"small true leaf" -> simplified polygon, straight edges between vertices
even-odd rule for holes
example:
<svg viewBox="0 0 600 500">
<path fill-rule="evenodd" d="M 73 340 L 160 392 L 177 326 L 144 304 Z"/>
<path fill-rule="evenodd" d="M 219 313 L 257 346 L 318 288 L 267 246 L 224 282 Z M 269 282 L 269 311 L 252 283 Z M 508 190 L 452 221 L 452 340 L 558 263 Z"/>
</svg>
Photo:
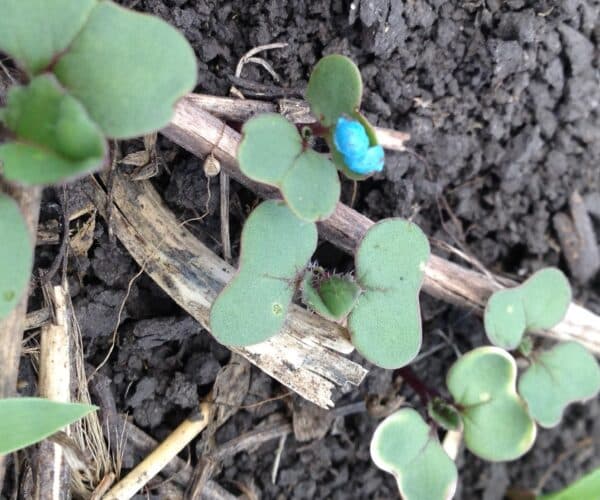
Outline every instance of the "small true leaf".
<svg viewBox="0 0 600 500">
<path fill-rule="evenodd" d="M 2 235 L 2 242 L 0 246 L 0 319 L 6 316 L 15 306 L 22 296 L 27 287 L 31 273 L 33 249 L 27 226 L 17 205 L 12 198 L 0 193 L 0 235 Z"/>
<path fill-rule="evenodd" d="M 196 59 L 193 51 L 183 36 L 167 23 L 157 18 L 125 9 L 109 1 L 99 1 L 90 13 L 87 21 L 54 68 L 55 74 L 68 91 L 82 102 L 92 118 L 107 136 L 115 138 L 126 138 L 143 135 L 165 126 L 171 118 L 175 102 L 194 87 L 196 80 Z"/>
<path fill-rule="evenodd" d="M 427 408 L 429 416 L 440 426 L 449 431 L 459 431 L 462 427 L 462 419 L 459 412 L 451 405 L 442 399 L 436 397 L 429 402 Z"/>
<path fill-rule="evenodd" d="M 360 106 L 362 91 L 362 82 L 360 72 L 354 63 L 348 58 L 342 55 L 334 54 L 322 58 L 313 69 L 309 81 L 306 93 L 306 98 L 310 105 L 312 113 L 324 126 L 329 127 L 334 125 L 339 117 L 343 114 L 351 115 Z"/>
<path fill-rule="evenodd" d="M 213 304 L 210 315 L 210 325 L 213 336 L 224 345 L 237 346 L 247 346 L 259 343 L 278 333 L 284 322 L 295 291 L 294 281 L 297 275 L 302 272 L 316 247 L 317 239 L 317 232 L 315 224 L 299 220 L 282 201 L 266 201 L 257 207 L 248 218 L 244 226 L 242 234 L 240 266 L 238 273 L 219 295 Z"/>
<path fill-rule="evenodd" d="M 34 78 L 27 87 L 15 87 L 10 90 L 3 116 L 6 125 L 16 136 L 15 142 L 10 142 L 0 145 L 0 160 L 5 178 L 25 184 L 41 184 L 52 183 L 86 173 L 100 166 L 105 154 L 105 143 L 101 132 L 78 101 L 65 92 L 51 74 L 45 74 Z"/>
<path fill-rule="evenodd" d="M 340 195 L 340 183 L 335 166 L 323 155 L 309 149 L 303 151 L 301 136 L 294 126 L 280 115 L 266 113 L 249 120 L 243 127 L 243 137 L 238 150 L 238 159 L 242 172 L 253 180 L 279 187 L 286 202 L 297 216 L 308 221 L 317 221 L 329 217 L 334 210 Z"/>
<path fill-rule="evenodd" d="M 86 404 L 56 402 L 40 398 L 9 398 L 0 400 L 0 456 L 31 445 L 42 440 L 83 417 L 97 408 Z"/>
<path fill-rule="evenodd" d="M 456 361 L 447 374 L 447 385 L 449 390 L 459 407 L 463 421 L 465 444 L 470 451 L 482 458 L 492 461 L 504 461 L 516 459 L 528 451 L 536 438 L 536 427 L 528 412 L 525 404 L 516 392 L 516 384 L 517 368 L 514 359 L 505 351 L 496 347 L 485 346 L 474 350 L 466 354 Z"/>
<path fill-rule="evenodd" d="M 447 500 L 453 497 L 457 483 L 457 470 L 455 465 L 442 448 L 436 436 L 416 411 L 408 408 L 399 411 L 386 418 L 377 428 L 373 436 L 370 447 L 371 457 L 377 466 L 395 476 L 403 500 Z"/>
<path fill-rule="evenodd" d="M 519 392 L 528 404 L 530 414 L 542 427 L 553 427 L 559 423 L 566 406 L 575 401 L 584 401 L 595 396 L 600 389 L 600 369 L 596 360 L 583 346 L 576 342 L 566 342 L 557 345 L 535 357 L 530 367 L 520 377 L 518 388 Z"/>
<path fill-rule="evenodd" d="M 13 58 L 31 74 L 36 74 L 48 67 L 54 59 L 66 49 L 85 23 L 90 12 L 98 0 L 3 0 L 1 5 L 2 13 L 0 17 L 0 51 L 5 52 Z"/>
<path fill-rule="evenodd" d="M 417 225 L 402 219 L 387 219 L 376 224 L 367 232 L 359 246 L 355 256 L 356 278 L 363 291 L 348 319 L 348 326 L 354 346 L 366 358 L 373 363 L 384 368 L 392 369 L 401 367 L 409 363 L 418 353 L 422 340 L 422 330 L 419 300 L 419 292 L 423 282 L 425 267 L 430 255 L 430 248 L 427 238 Z"/>
<path fill-rule="evenodd" d="M 302 298 L 304 303 L 312 310 L 326 318 L 337 321 L 345 318 L 352 309 L 360 294 L 360 288 L 351 277 L 337 275 L 329 276 L 323 276 L 324 271 L 318 269 L 309 269 L 305 274 L 302 285 Z"/>
<path fill-rule="evenodd" d="M 518 347 L 526 331 L 534 331 L 551 328 L 557 324 L 564 318 L 571 300 L 571 291 L 568 281 L 562 272 L 555 268 L 546 268 L 537 272 L 522 284 L 514 288 L 495 292 L 490 298 L 486 306 L 484 317 L 485 330 L 488 337 L 493 344 L 506 349 L 514 349 Z"/>
</svg>

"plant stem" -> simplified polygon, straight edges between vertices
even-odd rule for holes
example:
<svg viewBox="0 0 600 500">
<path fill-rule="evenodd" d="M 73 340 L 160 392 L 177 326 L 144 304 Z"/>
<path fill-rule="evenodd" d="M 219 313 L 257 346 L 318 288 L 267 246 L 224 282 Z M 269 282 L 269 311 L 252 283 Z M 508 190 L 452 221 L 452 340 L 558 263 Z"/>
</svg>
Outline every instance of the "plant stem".
<svg viewBox="0 0 600 500">
<path fill-rule="evenodd" d="M 420 398 L 425 406 L 426 406 L 433 397 L 442 397 L 438 391 L 426 385 L 423 380 L 418 377 L 418 376 L 410 366 L 407 366 L 402 368 L 395 370 L 396 374 L 399 374 L 402 378 L 413 390 Z"/>
</svg>

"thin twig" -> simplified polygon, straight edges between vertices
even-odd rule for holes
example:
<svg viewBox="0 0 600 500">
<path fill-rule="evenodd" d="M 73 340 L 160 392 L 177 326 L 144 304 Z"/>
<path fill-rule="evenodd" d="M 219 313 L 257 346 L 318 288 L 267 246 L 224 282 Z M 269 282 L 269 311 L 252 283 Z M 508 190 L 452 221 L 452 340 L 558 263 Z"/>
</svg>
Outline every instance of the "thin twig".
<svg viewBox="0 0 600 500">
<path fill-rule="evenodd" d="M 287 440 L 287 434 L 282 436 L 281 436 L 274 460 L 271 477 L 272 484 L 276 484 L 276 481 L 280 463 L 286 440 Z"/>
<path fill-rule="evenodd" d="M 315 117 L 311 115 L 309 105 L 305 101 L 294 99 L 282 98 L 274 102 L 249 99 L 237 99 L 226 97 L 220 97 L 203 94 L 190 94 L 185 98 L 201 109 L 227 121 L 243 122 L 260 113 L 280 113 L 293 122 L 299 124 L 309 124 L 317 122 Z M 410 139 L 410 134 L 403 132 L 381 127 L 374 127 L 379 142 L 385 149 L 403 152 L 407 151 L 406 144 Z"/>
<path fill-rule="evenodd" d="M 466 268 L 432 254 L 425 268 L 425 276 L 423 291 L 439 299 L 482 313 L 484 307 L 491 294 L 500 288 L 495 281 L 511 286 L 515 284 L 496 277 L 492 281 L 487 275 Z M 168 127 L 162 130 L 163 134 L 196 155 L 203 156 L 212 146 L 212 138 L 221 132 L 223 122 L 203 110 L 197 102 L 196 96 L 187 96 L 179 101 L 174 117 Z M 374 223 L 363 215 L 339 202 L 332 216 L 318 225 L 321 236 L 346 252 L 353 253 L 367 231 Z M 600 316 L 572 302 L 565 319 L 550 330 L 535 333 L 558 340 L 577 340 L 597 355 L 600 355 Z M 221 163 L 224 170 L 232 177 L 261 196 L 271 198 L 280 195 L 277 191 L 258 184 L 242 174 L 237 164 L 236 153 L 241 137 L 238 132 L 228 127 L 225 131 L 219 147 L 215 152 Z"/>
<path fill-rule="evenodd" d="M 232 261 L 232 254 L 230 237 L 229 210 L 230 181 L 229 177 L 225 172 L 221 172 L 219 180 L 220 182 L 220 208 L 221 230 L 221 239 L 223 250 L 223 257 L 226 262 L 231 263 Z"/>
<path fill-rule="evenodd" d="M 55 321 L 43 328 L 41 339 L 39 392 L 41 397 L 60 402 L 69 402 L 71 398 L 70 389 L 70 359 L 71 341 L 70 337 L 67 304 L 67 290 L 61 286 L 51 287 L 46 283 L 47 294 L 51 301 L 54 312 Z M 40 444 L 37 455 L 37 463 L 35 479 L 35 494 L 37 500 L 59 500 L 64 498 L 69 484 L 67 470 L 62 446 L 49 441 Z"/>
<path fill-rule="evenodd" d="M 140 490 L 154 477 L 193 439 L 208 425 L 212 408 L 211 403 L 201 403 L 198 414 L 184 420 L 158 447 L 105 495 L 104 500 L 127 500 Z"/>
<path fill-rule="evenodd" d="M 279 43 L 275 43 L 267 44 L 255 47 L 243 55 L 240 59 L 236 67 L 235 74 L 236 77 L 240 77 L 244 66 L 246 64 L 249 62 L 257 62 L 252 60 L 251 60 L 255 55 L 263 51 L 274 49 L 283 48 L 287 47 L 289 45 L 286 43 L 277 42 Z M 279 82 L 279 78 L 276 74 L 272 68 L 267 68 L 270 74 L 275 74 L 274 79 Z M 267 61 L 260 59 L 265 62 Z"/>
</svg>

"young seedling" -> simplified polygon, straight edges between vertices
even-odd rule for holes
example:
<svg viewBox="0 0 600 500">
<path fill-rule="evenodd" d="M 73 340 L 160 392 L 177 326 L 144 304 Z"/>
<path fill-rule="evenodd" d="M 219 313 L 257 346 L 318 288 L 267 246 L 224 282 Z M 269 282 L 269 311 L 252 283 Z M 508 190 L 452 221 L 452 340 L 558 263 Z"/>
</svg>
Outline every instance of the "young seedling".
<svg viewBox="0 0 600 500">
<path fill-rule="evenodd" d="M 384 155 L 383 148 L 379 145 L 375 132 L 370 124 L 359 112 L 362 94 L 362 81 L 360 72 L 354 63 L 345 56 L 334 54 L 322 58 L 314 68 L 307 87 L 306 98 L 310 105 L 312 113 L 326 130 L 325 137 L 331 152 L 334 163 L 347 177 L 356 180 L 363 180 L 373 173 L 383 168 Z"/>
<path fill-rule="evenodd" d="M 240 263 L 238 273 L 219 295 L 213 304 L 210 315 L 210 325 L 213 336 L 224 345 L 233 346 L 248 346 L 262 342 L 279 332 L 284 323 L 289 305 L 294 297 L 297 276 L 301 276 L 317 245 L 317 230 L 315 224 L 298 219 L 283 202 L 271 200 L 264 202 L 255 209 L 247 219 L 242 232 Z"/>
<path fill-rule="evenodd" d="M 367 121 L 359 112 L 362 90 L 360 72 L 351 60 L 341 55 L 331 55 L 321 59 L 310 76 L 306 96 L 319 123 L 312 127 L 312 133 L 325 139 L 329 146 L 333 164 L 326 155 L 315 152 L 292 124 L 278 114 L 260 115 L 246 122 L 242 130 L 243 136 L 237 155 L 241 171 L 253 180 L 277 187 L 288 205 L 297 216 L 308 221 L 324 220 L 332 214 L 340 195 L 340 186 L 336 166 L 350 178 L 362 179 L 383 168 L 384 158 L 383 148 L 378 144 L 374 131 Z"/>
<path fill-rule="evenodd" d="M 12 198 L 0 193 L 0 235 L 2 235 L 2 242 L 0 246 L 0 319 L 6 316 L 15 306 L 23 294 L 27 286 L 32 264 L 32 250 L 30 238 L 26 224 L 18 207 Z"/>
<path fill-rule="evenodd" d="M 461 415 L 464 427 L 464 437 L 467 448 L 479 457 L 492 461 L 504 461 L 513 460 L 521 456 L 529 450 L 536 437 L 536 426 L 527 411 L 527 407 L 516 391 L 517 368 L 515 360 L 505 351 L 497 347 L 485 346 L 473 350 L 463 356 L 456 361 L 447 374 L 447 386 Z"/>
<path fill-rule="evenodd" d="M 168 123 L 176 100 L 193 88 L 196 80 L 196 63 L 193 51 L 183 36 L 169 25 L 158 18 L 133 12 L 106 0 L 58 0 L 51 2 L 40 0 L 5 0 L 0 21 L 0 50 L 12 57 L 28 74 L 30 82 L 25 88 L 15 87 L 9 91 L 7 107 L 0 116 L 13 136 L 12 140 L 0 146 L 0 159 L 6 179 L 26 184 L 52 183 L 86 173 L 101 166 L 106 154 L 104 137 L 127 138 L 141 135 L 162 127 Z M 33 20 L 44 26 L 44 30 L 32 30 Z"/>
<path fill-rule="evenodd" d="M 457 484 L 457 469 L 455 464 L 442 447 L 435 433 L 423 420 L 415 410 L 407 408 L 394 413 L 379 424 L 372 438 L 370 449 L 372 460 L 378 467 L 395 476 L 403 500 L 446 500 L 453 497 Z"/>
<path fill-rule="evenodd" d="M 546 268 L 537 272 L 522 284 L 514 288 L 495 292 L 490 298 L 487 304 L 484 315 L 485 331 L 490 341 L 497 346 L 510 350 L 516 349 L 521 343 L 524 333 L 528 331 L 537 331 L 551 328 L 560 322 L 565 316 L 571 300 L 571 291 L 568 281 L 562 272 L 555 268 Z"/>
<path fill-rule="evenodd" d="M 323 268 L 317 267 L 311 267 L 306 272 L 302 284 L 301 290 L 303 303 L 313 311 L 326 318 L 335 321 L 339 321 L 345 318 L 353 308 L 360 294 L 360 288 L 351 277 L 327 273 Z"/>
<path fill-rule="evenodd" d="M 288 205 L 297 216 L 308 221 L 322 220 L 330 216 L 334 210 L 340 195 L 340 183 L 335 166 L 325 156 L 305 147 L 301 137 L 295 126 L 278 114 L 264 114 L 247 121 L 242 130 L 243 138 L 239 147 L 237 156 L 241 171 L 253 180 L 278 187 Z"/>
<path fill-rule="evenodd" d="M 6 107 L 0 110 L 0 121 L 9 140 L 0 145 L 0 173 L 7 180 L 26 185 L 50 184 L 79 176 L 101 167 L 107 156 L 106 138 L 127 138 L 142 135 L 162 127 L 170 120 L 175 102 L 195 85 L 197 68 L 194 52 L 182 35 L 158 18 L 133 12 L 106 0 L 3 0 L 0 18 L 0 51 L 11 57 L 27 76 L 27 85 L 10 88 Z M 0 455 L 41 440 L 93 410 L 92 406 L 58 403 L 38 398 L 0 399 Z M 33 249 L 24 220 L 15 202 L 0 193 L 0 318 L 6 316 L 15 306 L 25 290 L 31 269 Z"/>
<path fill-rule="evenodd" d="M 9 398 L 0 400 L 0 456 L 33 444 L 55 433 L 64 427 L 78 420 L 89 413 L 96 410 L 96 406 L 74 403 L 62 403 L 39 398 Z"/>
<path fill-rule="evenodd" d="M 521 375 L 518 385 L 518 390 L 520 394 L 527 403 L 531 416 L 543 427 L 555 427 L 560 421 L 565 408 L 571 403 L 577 401 L 584 401 L 597 395 L 600 388 L 600 369 L 596 360 L 583 346 L 576 342 L 561 343 L 533 358 L 531 366 Z"/>
<path fill-rule="evenodd" d="M 419 292 L 423 282 L 425 267 L 430 255 L 430 248 L 427 238 L 417 225 L 402 219 L 387 219 L 376 224 L 366 233 L 357 250 L 355 257 L 356 277 L 362 293 L 348 318 L 348 326 L 354 346 L 363 356 L 376 365 L 390 369 L 399 368 L 409 363 L 417 354 L 421 346 L 422 334 L 419 299 Z"/>
</svg>

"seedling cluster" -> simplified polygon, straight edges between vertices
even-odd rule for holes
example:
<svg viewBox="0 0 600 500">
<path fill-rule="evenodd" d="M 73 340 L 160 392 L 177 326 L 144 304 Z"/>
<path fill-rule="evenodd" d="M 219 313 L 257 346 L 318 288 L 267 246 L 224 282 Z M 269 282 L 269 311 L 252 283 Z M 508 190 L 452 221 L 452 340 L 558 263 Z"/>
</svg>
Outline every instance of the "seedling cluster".
<svg viewBox="0 0 600 500">
<path fill-rule="evenodd" d="M 269 339 L 283 329 L 288 309 L 297 292 L 309 310 L 346 326 L 357 350 L 372 363 L 390 370 L 407 366 L 418 354 L 423 336 L 418 298 L 430 253 L 428 239 L 414 223 L 394 217 L 371 226 L 355 252 L 355 274 L 339 275 L 309 263 L 317 244 L 316 223 L 332 215 L 340 196 L 339 172 L 354 180 L 362 180 L 383 168 L 384 154 L 373 128 L 360 112 L 362 84 L 359 70 L 347 57 L 333 55 L 323 58 L 313 70 L 305 96 L 318 123 L 301 130 L 277 114 L 264 114 L 246 122 L 238 154 L 241 171 L 253 180 L 278 188 L 283 199 L 262 202 L 249 216 L 243 229 L 239 270 L 211 307 L 210 324 L 213 335 L 226 346 L 249 346 Z M 194 53 L 181 35 L 159 19 L 128 11 L 107 0 L 5 0 L 0 21 L 0 50 L 12 57 L 28 77 L 23 85 L 12 88 L 0 118 L 11 139 L 0 145 L 0 161 L 4 178 L 27 186 L 60 182 L 99 169 L 107 158 L 107 138 L 130 138 L 158 129 L 168 122 L 177 99 L 192 88 L 197 77 Z M 459 358 L 448 372 L 446 396 L 439 391 L 427 398 L 427 422 L 416 410 L 404 408 L 382 421 L 372 438 L 371 453 L 375 464 L 394 475 L 405 500 L 432 500 L 452 498 L 458 479 L 456 466 L 440 445 L 436 429 L 463 429 L 466 447 L 484 459 L 496 461 L 517 459 L 533 445 L 538 424 L 545 427 L 557 425 L 567 404 L 593 397 L 600 388 L 600 370 L 595 359 L 581 345 L 570 341 L 538 353 L 528 333 L 553 327 L 564 318 L 572 296 L 568 282 L 559 270 L 546 268 L 518 287 L 493 293 L 485 310 L 484 326 L 492 346 L 479 347 Z M 93 410 L 92 406 L 55 403 L 34 398 L 0 400 L 0 455 L 31 444 Z M 13 199 L 0 194 L 0 233 L 5 238 L 0 246 L 0 319 L 10 313 L 25 291 L 32 263 L 32 246 L 24 220 Z M 529 365 L 520 376 L 511 350 L 526 358 Z M 312 148 L 319 138 L 330 148 L 326 154 Z M 32 20 L 49 28 L 40 33 L 31 30 Z"/>
<path fill-rule="evenodd" d="M 26 186 L 58 183 L 89 173 L 101 167 L 107 160 L 107 138 L 121 139 L 140 136 L 165 126 L 171 118 L 175 102 L 194 87 L 196 79 L 196 60 L 192 49 L 181 34 L 162 20 L 125 9 L 108 0 L 3 0 L 0 18 L 0 51 L 8 55 L 23 72 L 24 82 L 9 89 L 5 108 L 0 109 L 0 127 L 9 140 L 0 144 L 0 172 L 5 180 Z M 39 441 L 95 409 L 88 405 L 58 403 L 36 398 L 0 399 L 0 455 Z M 31 272 L 33 248 L 23 216 L 14 200 L 0 192 L 0 319 L 7 317 L 25 293 Z"/>
<path fill-rule="evenodd" d="M 565 407 L 576 401 L 584 401 L 596 396 L 600 388 L 600 369 L 596 360 L 585 348 L 576 342 L 560 343 L 548 350 L 537 350 L 531 337 L 523 335 L 545 328 L 552 328 L 564 318 L 571 299 L 571 291 L 565 276 L 556 268 L 541 269 L 520 286 L 494 293 L 489 299 L 484 316 L 485 329 L 489 339 L 497 345 L 479 347 L 460 357 L 448 371 L 446 383 L 450 399 L 432 395 L 428 405 L 429 430 L 434 440 L 436 426 L 450 430 L 463 429 L 465 446 L 477 456 L 490 461 L 505 461 L 517 459 L 530 449 L 536 438 L 537 426 L 550 427 L 558 425 Z M 405 491 L 402 451 L 396 451 L 396 457 L 386 452 L 385 441 L 378 437 L 382 431 L 389 435 L 405 433 L 403 420 L 397 416 L 408 410 L 401 410 L 381 423 L 372 441 L 371 452 L 375 463 L 383 469 L 394 474 L 404 499 L 446 499 L 452 497 L 452 483 L 445 468 L 434 466 L 434 460 L 427 464 L 412 464 L 426 474 L 429 470 L 439 488 L 435 496 L 426 484 L 412 494 Z M 504 348 L 508 345 L 528 361 L 528 367 L 519 375 L 515 357 Z"/>
<path fill-rule="evenodd" d="M 287 309 L 296 292 L 309 310 L 346 326 L 356 350 L 375 365 L 393 370 L 407 366 L 418 354 L 422 339 L 419 294 L 430 253 L 429 241 L 416 224 L 396 218 L 382 220 L 369 229 L 356 250 L 354 274 L 340 275 L 308 263 L 317 241 L 315 223 L 332 215 L 341 192 L 337 170 L 354 180 L 361 180 L 383 168 L 383 151 L 371 126 L 359 112 L 362 85 L 357 67 L 344 56 L 334 55 L 323 58 L 311 74 L 306 96 L 318 123 L 301 133 L 283 117 L 275 114 L 260 115 L 246 122 L 237 156 L 241 169 L 249 178 L 279 188 L 283 201 L 264 202 L 250 216 L 243 230 L 240 270 L 215 301 L 211 314 L 211 329 L 216 338 L 227 345 L 246 346 L 269 338 L 281 331 Z M 437 429 L 463 430 L 465 446 L 475 455 L 490 461 L 514 460 L 528 451 L 536 440 L 537 424 L 547 427 L 558 423 L 566 405 L 595 396 L 600 388 L 600 370 L 594 357 L 576 342 L 562 343 L 545 352 L 537 352 L 531 333 L 553 327 L 563 319 L 571 301 L 571 290 L 565 277 L 558 269 L 543 269 L 519 286 L 492 294 L 484 313 L 484 327 L 492 346 L 481 346 L 459 358 L 449 370 L 446 381 L 447 391 L 433 391 L 425 397 L 427 422 L 416 410 L 404 408 L 382 421 L 371 442 L 371 454 L 376 465 L 394 475 L 404 500 L 435 500 L 452 498 L 458 479 L 456 466 L 438 441 Z M 324 139 L 329 148 L 328 155 L 312 150 L 313 135 Z M 527 359 L 529 367 L 519 376 L 517 364 L 509 350 Z"/>
</svg>

